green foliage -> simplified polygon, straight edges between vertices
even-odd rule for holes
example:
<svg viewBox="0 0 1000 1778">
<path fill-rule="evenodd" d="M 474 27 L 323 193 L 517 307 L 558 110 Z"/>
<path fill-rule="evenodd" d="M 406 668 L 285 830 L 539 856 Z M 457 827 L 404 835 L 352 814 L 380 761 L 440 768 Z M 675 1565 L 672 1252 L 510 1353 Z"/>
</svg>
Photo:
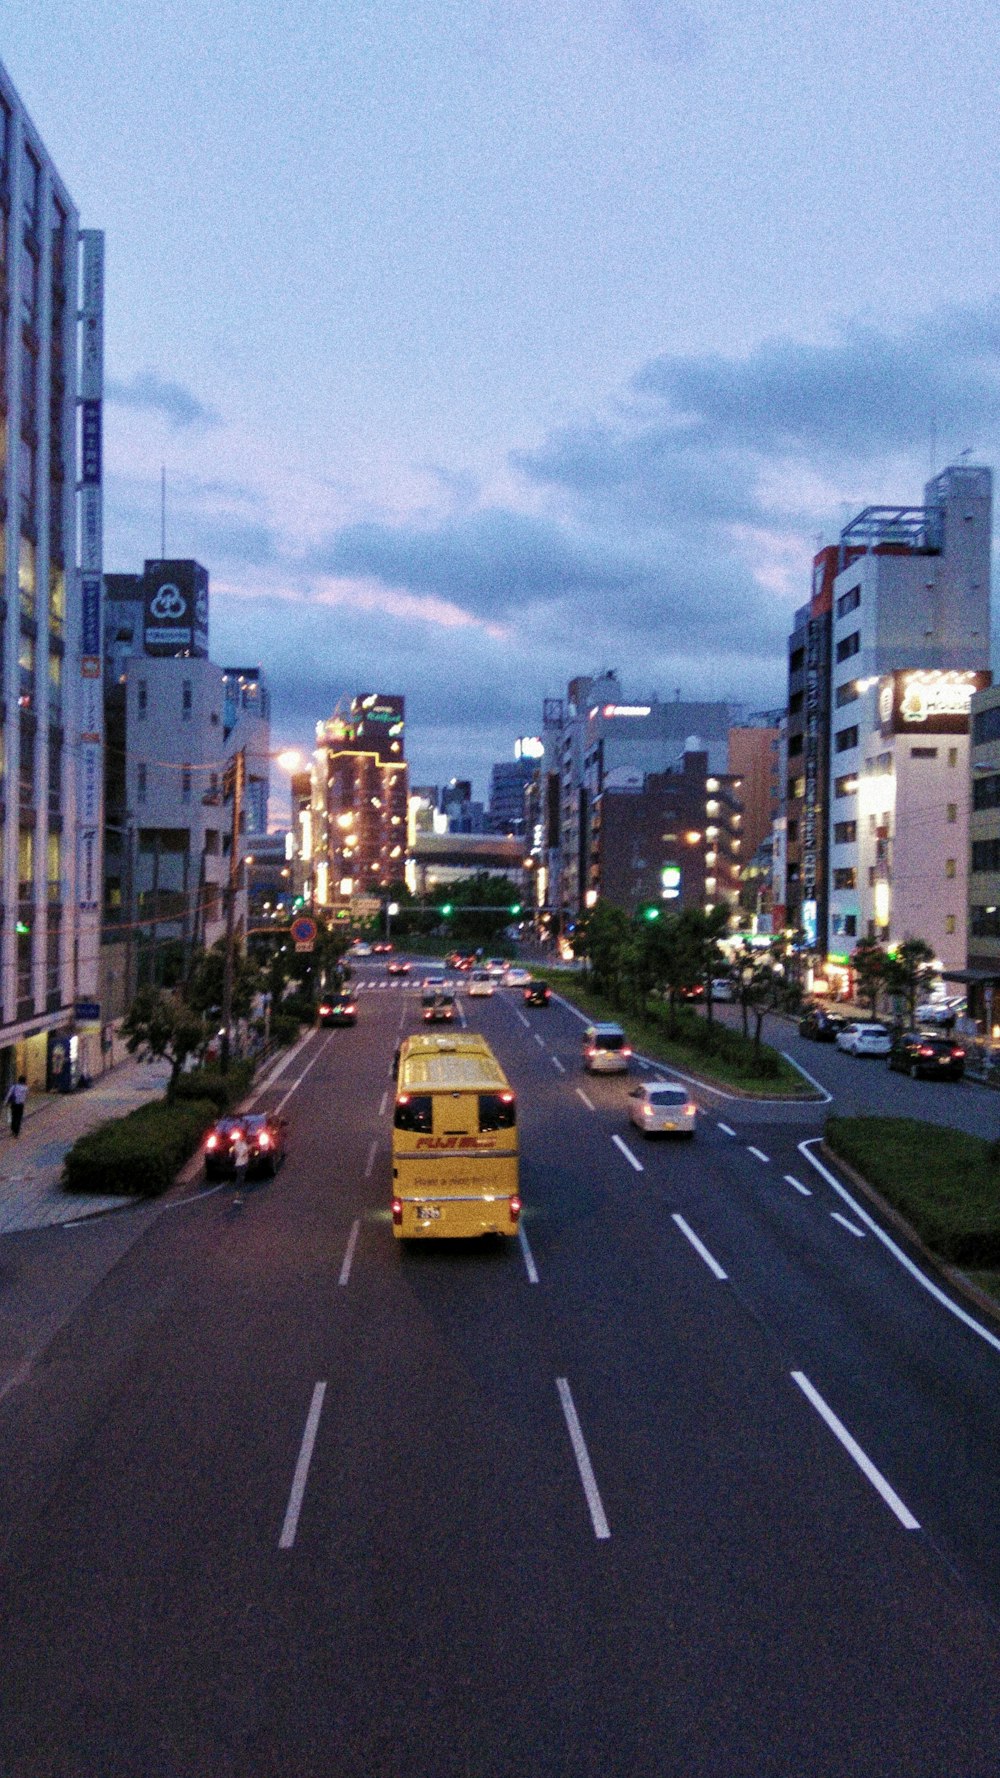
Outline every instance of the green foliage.
<svg viewBox="0 0 1000 1778">
<path fill-rule="evenodd" d="M 226 942 L 220 939 L 209 951 L 200 953 L 194 963 L 185 992 L 185 997 L 191 1009 L 203 1015 L 218 1014 L 222 1009 Z M 234 956 L 233 985 L 233 1018 L 248 1018 L 253 999 L 261 986 L 261 971 L 257 963 L 237 949 Z"/>
<path fill-rule="evenodd" d="M 229 1071 L 224 1074 L 218 1069 L 203 1066 L 180 1075 L 173 1084 L 168 1096 L 172 1103 L 206 1100 L 211 1100 L 220 1116 L 231 1109 L 245 1096 L 253 1080 L 255 1065 L 251 1060 L 231 1061 Z"/>
<path fill-rule="evenodd" d="M 994 1144 L 957 1130 L 912 1119 L 869 1117 L 829 1117 L 824 1138 L 831 1149 L 855 1169 L 905 1217 L 929 1249 L 946 1262 L 965 1267 L 994 1268 L 1000 1266 L 1000 1182 Z"/>
<path fill-rule="evenodd" d="M 272 1012 L 272 1029 L 276 1017 L 295 1020 L 297 1024 L 314 1023 L 318 1001 L 315 996 L 304 987 L 281 1001 L 279 1008 Z"/>
<path fill-rule="evenodd" d="M 129 1052 L 144 1051 L 153 1057 L 170 1062 L 172 1087 L 186 1061 L 204 1047 L 208 1033 L 204 1018 L 185 1003 L 178 992 L 168 992 L 152 987 L 140 988 L 121 1027 Z"/>
<path fill-rule="evenodd" d="M 78 1139 L 64 1159 L 62 1183 L 67 1191 L 97 1195 L 159 1195 L 171 1185 L 179 1169 L 195 1150 L 217 1115 L 216 1105 L 206 1098 L 177 1104 L 158 1103 L 144 1106 L 125 1117 L 108 1123 Z"/>
<path fill-rule="evenodd" d="M 932 948 L 922 939 L 909 937 L 885 958 L 884 978 L 887 991 L 906 1005 L 909 1026 L 914 1026 L 916 1005 L 922 994 L 929 987 L 933 974 L 931 966 L 934 955 Z"/>
<path fill-rule="evenodd" d="M 486 872 L 479 872 L 465 880 L 449 884 L 447 889 L 434 898 L 434 904 L 440 912 L 446 905 L 451 909 L 448 919 L 448 930 L 452 940 L 487 945 L 518 917 L 512 910 L 521 903 L 519 891 L 506 877 Z"/>
<path fill-rule="evenodd" d="M 858 995 L 863 1005 L 867 1007 L 872 1017 L 876 1016 L 879 996 L 885 981 L 887 957 L 885 948 L 873 940 L 860 939 L 851 957 L 851 963 L 857 979 Z"/>
<path fill-rule="evenodd" d="M 279 1048 L 286 1047 L 297 1041 L 302 1024 L 297 1016 L 282 1012 L 272 1013 L 270 1024 L 270 1034 L 273 1044 Z"/>
</svg>

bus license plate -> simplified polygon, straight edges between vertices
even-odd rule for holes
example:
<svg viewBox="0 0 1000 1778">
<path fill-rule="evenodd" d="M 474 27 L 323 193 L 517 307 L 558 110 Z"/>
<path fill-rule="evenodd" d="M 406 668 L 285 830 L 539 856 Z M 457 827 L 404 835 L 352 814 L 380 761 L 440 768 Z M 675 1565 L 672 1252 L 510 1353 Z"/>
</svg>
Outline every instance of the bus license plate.
<svg viewBox="0 0 1000 1778">
<path fill-rule="evenodd" d="M 441 1212 L 440 1207 L 436 1205 L 423 1204 L 417 1206 L 417 1219 L 418 1223 L 427 1223 L 440 1218 Z"/>
</svg>

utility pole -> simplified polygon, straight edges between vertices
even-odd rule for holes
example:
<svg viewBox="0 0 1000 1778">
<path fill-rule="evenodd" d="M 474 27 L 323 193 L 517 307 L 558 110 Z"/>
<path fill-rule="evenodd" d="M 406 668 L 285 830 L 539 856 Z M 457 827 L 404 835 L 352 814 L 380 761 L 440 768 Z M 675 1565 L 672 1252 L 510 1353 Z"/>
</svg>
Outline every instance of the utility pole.
<svg viewBox="0 0 1000 1778">
<path fill-rule="evenodd" d="M 228 885 L 226 903 L 226 922 L 222 1012 L 222 1034 L 220 1066 L 222 1072 L 228 1071 L 230 1056 L 235 957 L 235 906 L 239 883 L 240 859 L 239 853 L 245 761 L 245 750 L 241 748 L 235 752 L 232 769 L 232 819 Z"/>
</svg>

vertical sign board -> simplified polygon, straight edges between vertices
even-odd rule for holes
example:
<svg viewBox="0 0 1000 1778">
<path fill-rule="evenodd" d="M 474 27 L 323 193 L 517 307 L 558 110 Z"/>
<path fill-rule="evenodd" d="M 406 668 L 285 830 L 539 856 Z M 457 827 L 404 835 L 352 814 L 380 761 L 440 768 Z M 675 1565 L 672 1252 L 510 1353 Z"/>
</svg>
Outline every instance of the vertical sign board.
<svg viewBox="0 0 1000 1778">
<path fill-rule="evenodd" d="M 78 956 L 77 994 L 93 995 L 97 989 L 102 867 L 103 773 L 103 704 L 101 671 L 103 640 L 102 607 L 103 542 L 102 537 L 102 456 L 104 232 L 84 229 L 80 236 L 82 251 L 82 300 L 80 312 L 80 571 L 80 724 L 77 810 L 78 832 L 77 860 Z"/>
</svg>

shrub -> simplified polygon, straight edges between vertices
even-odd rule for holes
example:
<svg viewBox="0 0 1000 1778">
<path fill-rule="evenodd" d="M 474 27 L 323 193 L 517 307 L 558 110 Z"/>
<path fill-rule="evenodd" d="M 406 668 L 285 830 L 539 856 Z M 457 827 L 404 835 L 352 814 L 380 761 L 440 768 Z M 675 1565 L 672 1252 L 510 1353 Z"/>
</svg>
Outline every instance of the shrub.
<svg viewBox="0 0 1000 1778">
<path fill-rule="evenodd" d="M 293 1014 L 288 1014 L 283 1010 L 272 1015 L 270 1029 L 271 1040 L 276 1047 L 285 1047 L 295 1042 L 298 1038 L 302 1022 Z"/>
<path fill-rule="evenodd" d="M 220 1115 L 228 1111 L 244 1097 L 252 1082 L 255 1070 L 254 1062 L 247 1060 L 233 1061 L 227 1073 L 223 1073 L 216 1067 L 201 1067 L 180 1076 L 174 1084 L 170 1096 L 173 1103 L 207 1099 L 212 1101 Z"/>
<path fill-rule="evenodd" d="M 994 1268 L 1000 1265 L 1000 1198 L 992 1144 L 964 1132 L 911 1119 L 870 1117 L 829 1117 L 824 1135 L 830 1148 L 856 1170 L 904 1216 L 927 1246 L 946 1263 L 967 1267 Z"/>
<path fill-rule="evenodd" d="M 282 1000 L 280 1004 L 280 1012 L 275 1016 L 293 1017 L 300 1023 L 313 1023 L 316 1017 L 317 1001 L 314 997 L 300 991 Z"/>
<path fill-rule="evenodd" d="M 170 1104 L 161 1101 L 142 1107 L 120 1119 L 109 1122 L 79 1139 L 65 1156 L 62 1183 L 67 1191 L 101 1195 L 160 1195 L 173 1181 L 179 1169 L 197 1148 L 206 1129 L 215 1121 L 219 1111 L 212 1101 L 205 1098 Z"/>
</svg>

